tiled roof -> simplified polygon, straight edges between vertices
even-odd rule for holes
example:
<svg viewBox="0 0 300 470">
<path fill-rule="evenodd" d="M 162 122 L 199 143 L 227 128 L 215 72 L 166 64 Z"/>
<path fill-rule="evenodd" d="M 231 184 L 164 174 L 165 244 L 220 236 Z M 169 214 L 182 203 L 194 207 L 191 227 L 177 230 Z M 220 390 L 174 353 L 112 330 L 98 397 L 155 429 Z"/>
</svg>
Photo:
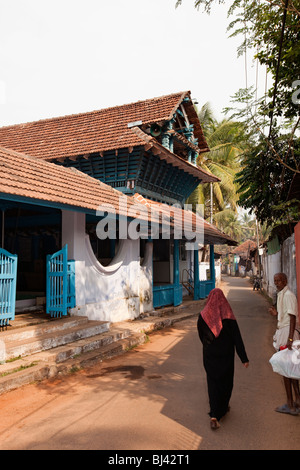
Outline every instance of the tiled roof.
<svg viewBox="0 0 300 470">
<path fill-rule="evenodd" d="M 242 255 L 246 256 L 250 254 L 250 251 L 257 248 L 257 243 L 252 240 L 248 239 L 240 245 L 235 248 L 232 252 L 233 253 L 238 255 Z"/>
<path fill-rule="evenodd" d="M 139 203 L 143 204 L 150 209 L 167 217 L 167 221 L 170 215 L 170 224 L 172 228 L 175 228 L 175 224 L 182 223 L 182 233 L 186 232 L 189 236 L 193 233 L 200 233 L 197 231 L 204 231 L 204 235 L 203 242 L 207 244 L 224 244 L 236 246 L 237 242 L 227 235 L 219 230 L 213 225 L 208 222 L 197 214 L 174 205 L 170 207 L 169 205 L 153 201 L 145 198 L 141 195 L 136 193 L 134 197 Z"/>
<path fill-rule="evenodd" d="M 86 113 L 59 117 L 5 127 L 0 128 L 0 146 L 47 160 L 70 157 L 141 145 L 145 145 L 144 140 L 127 125 L 131 123 L 142 121 L 143 124 L 160 123 L 170 120 L 184 98 L 190 97 L 190 91 L 167 95 L 160 97 Z M 187 101 L 185 105 L 188 111 L 190 123 L 194 125 L 194 133 L 201 151 L 207 151 L 208 149 L 196 112 L 191 101 Z"/>
<path fill-rule="evenodd" d="M 105 184 L 73 168 L 67 168 L 10 150 L 0 147 L 0 193 L 22 198 L 28 198 L 31 202 L 38 201 L 43 201 L 68 208 L 96 211 L 101 207 L 113 207 L 114 213 L 127 217 L 139 218 L 150 221 L 151 211 L 169 213 L 169 206 L 146 199 L 137 194 L 133 197 L 125 196 L 120 192 Z M 205 242 L 235 244 L 233 240 L 202 219 L 204 226 Z M 195 230 L 197 215 L 192 213 L 192 230 Z M 170 223 L 173 228 L 177 218 L 171 217 Z M 176 209 L 182 218 L 183 216 L 183 209 Z"/>
<path fill-rule="evenodd" d="M 75 169 L 62 167 L 48 162 L 7 149 L 0 147 L 0 194 L 3 193 L 33 200 L 39 200 L 58 205 L 72 206 L 77 209 L 80 208 L 87 210 L 95 211 L 101 206 L 103 207 L 108 204 L 114 208 L 116 214 L 127 216 L 129 208 L 136 205 L 136 201 L 132 198 L 124 196 L 122 193 L 103 183 Z M 126 205 L 119 204 L 120 197 L 126 200 Z M 148 219 L 147 209 L 145 209 L 142 217 Z M 140 209 L 144 209 L 142 204 Z"/>
</svg>

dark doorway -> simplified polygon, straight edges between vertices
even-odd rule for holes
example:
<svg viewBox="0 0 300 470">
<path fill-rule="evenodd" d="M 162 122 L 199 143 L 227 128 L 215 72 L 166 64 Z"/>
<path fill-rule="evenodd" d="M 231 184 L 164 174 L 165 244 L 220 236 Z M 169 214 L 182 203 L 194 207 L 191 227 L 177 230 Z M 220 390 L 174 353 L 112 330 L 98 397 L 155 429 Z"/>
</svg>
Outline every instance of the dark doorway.
<svg viewBox="0 0 300 470">
<path fill-rule="evenodd" d="M 57 209 L 22 203 L 23 204 L 6 201 L 1 201 L 0 206 L 2 214 L 1 221 L 1 235 L 2 233 L 1 244 L 3 248 L 13 254 L 18 254 L 17 283 L 17 295 L 16 300 L 35 299 L 38 297 L 45 297 L 46 293 L 46 256 L 55 252 L 61 248 L 61 211 Z"/>
</svg>

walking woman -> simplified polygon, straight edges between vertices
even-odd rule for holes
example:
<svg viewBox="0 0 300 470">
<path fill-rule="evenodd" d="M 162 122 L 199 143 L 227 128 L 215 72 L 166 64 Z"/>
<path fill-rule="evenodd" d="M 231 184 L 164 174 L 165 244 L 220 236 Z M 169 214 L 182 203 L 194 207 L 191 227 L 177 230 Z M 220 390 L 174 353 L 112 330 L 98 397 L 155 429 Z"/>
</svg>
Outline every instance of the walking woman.
<svg viewBox="0 0 300 470">
<path fill-rule="evenodd" d="M 215 288 L 210 292 L 204 309 L 200 313 L 197 324 L 199 337 L 203 345 L 203 362 L 207 377 L 208 392 L 210 407 L 210 422 L 212 430 L 220 427 L 219 421 L 229 410 L 229 402 L 232 394 L 234 374 L 234 362 L 235 350 L 246 369 L 249 365 L 249 362 L 237 322 L 230 306 L 221 289 Z"/>
</svg>

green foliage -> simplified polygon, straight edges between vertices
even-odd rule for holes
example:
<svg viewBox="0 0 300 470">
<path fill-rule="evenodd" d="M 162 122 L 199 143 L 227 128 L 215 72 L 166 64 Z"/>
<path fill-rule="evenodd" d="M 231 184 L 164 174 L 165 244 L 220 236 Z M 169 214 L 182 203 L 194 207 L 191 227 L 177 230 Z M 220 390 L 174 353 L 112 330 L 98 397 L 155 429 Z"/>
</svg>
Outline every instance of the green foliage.
<svg viewBox="0 0 300 470">
<path fill-rule="evenodd" d="M 299 60 L 300 54 L 300 0 L 289 1 L 287 10 L 281 0 L 270 2 L 266 0 L 257 1 L 249 0 L 235 0 L 229 10 L 229 15 L 235 15 L 234 20 L 228 25 L 228 31 L 233 30 L 231 36 L 243 35 L 243 40 L 238 51 L 239 55 L 244 53 L 248 47 L 256 51 L 256 57 L 261 65 L 265 65 L 273 80 L 273 84 L 268 91 L 269 100 L 265 108 L 265 113 L 290 119 L 300 115 L 300 107 L 292 98 L 294 91 L 293 83 L 300 78 Z"/>
<path fill-rule="evenodd" d="M 274 227 L 281 225 L 291 224 L 295 223 L 299 221 L 299 213 L 300 201 L 297 199 L 292 199 L 273 206 L 273 209 L 275 217 Z M 276 214 L 278 214 L 278 219 L 276 219 Z"/>
<path fill-rule="evenodd" d="M 278 160 L 274 158 L 267 142 L 263 138 L 244 155 L 243 168 L 236 176 L 236 180 L 239 185 L 239 204 L 243 207 L 250 210 L 250 213 L 255 212 L 259 221 L 271 225 L 278 224 L 286 215 L 283 203 L 287 201 L 294 174 L 291 168 L 300 157 L 300 152 L 299 139 L 294 139 L 293 144 L 294 152 L 290 152 L 291 146 L 291 141 L 287 138 L 283 139 L 281 135 L 278 139 L 273 138 L 274 150 L 280 155 L 284 155 L 286 166 L 283 166 Z"/>
<path fill-rule="evenodd" d="M 239 35 L 242 39 L 237 52 L 240 56 L 248 49 L 253 49 L 256 57 L 261 65 L 266 65 L 267 69 L 273 80 L 273 84 L 269 89 L 264 111 L 268 116 L 272 114 L 290 119 L 300 115 L 300 109 L 299 102 L 293 98 L 295 91 L 295 82 L 300 79 L 300 0 L 290 0 L 286 2 L 282 0 L 258 0 L 231 0 L 227 16 L 232 18 L 227 30 L 231 33 L 231 37 Z M 214 4 L 224 4 L 224 0 L 194 0 L 194 6 L 199 9 L 201 5 L 206 13 L 210 13 Z M 181 4 L 183 0 L 177 0 L 176 7 Z"/>
<path fill-rule="evenodd" d="M 228 12 L 231 21 L 228 26 L 231 36 L 241 36 L 241 43 L 237 55 L 245 54 L 249 48 L 255 51 L 255 57 L 261 65 L 267 66 L 268 76 L 272 78 L 272 83 L 265 97 L 257 97 L 255 88 L 237 90 L 234 98 L 235 108 L 226 108 L 226 113 L 231 112 L 230 121 L 242 121 L 248 138 L 248 146 L 244 152 L 241 170 L 237 172 L 234 183 L 238 185 L 239 205 L 255 213 L 260 222 L 275 227 L 294 224 L 299 218 L 299 205 L 296 200 L 291 204 L 289 194 L 293 177 L 300 174 L 300 141 L 299 137 L 300 109 L 300 0 L 231 0 Z M 203 7 L 205 12 L 210 13 L 213 5 L 225 3 L 221 0 L 194 0 L 195 8 Z M 176 7 L 183 2 L 179 0 Z"/>
<path fill-rule="evenodd" d="M 213 220 L 217 228 L 237 241 L 241 241 L 243 237 L 243 228 L 238 218 L 237 214 L 233 211 L 229 209 L 226 209 L 220 212 L 219 212 L 214 215 Z"/>
<path fill-rule="evenodd" d="M 212 4 L 213 4 L 215 0 L 194 0 L 195 8 L 200 8 L 200 6 L 203 6 L 205 12 L 210 13 L 211 11 Z M 177 0 L 176 4 L 176 8 L 180 5 L 182 4 L 182 0 Z M 225 2 L 225 0 L 218 0 L 219 5 L 220 4 L 224 4 Z"/>
<path fill-rule="evenodd" d="M 220 211 L 228 207 L 235 211 L 237 210 L 237 186 L 235 182 L 235 173 L 240 170 L 240 156 L 243 152 L 245 147 L 244 131 L 244 127 L 241 123 L 225 119 L 219 123 L 214 117 L 207 102 L 201 109 L 198 114 L 210 151 L 198 157 L 197 164 L 202 168 L 210 172 L 219 178 L 220 182 L 213 183 L 214 212 Z M 187 201 L 195 207 L 196 204 L 205 204 L 205 217 L 208 218 L 210 214 L 210 184 L 200 184 Z"/>
</svg>

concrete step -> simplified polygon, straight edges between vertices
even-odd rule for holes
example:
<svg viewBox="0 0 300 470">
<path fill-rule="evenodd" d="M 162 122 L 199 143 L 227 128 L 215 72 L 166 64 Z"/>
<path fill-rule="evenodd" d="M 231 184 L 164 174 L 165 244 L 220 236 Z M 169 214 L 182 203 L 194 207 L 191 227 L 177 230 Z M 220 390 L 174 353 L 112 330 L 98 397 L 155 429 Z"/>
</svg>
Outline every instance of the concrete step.
<svg viewBox="0 0 300 470">
<path fill-rule="evenodd" d="M 51 348 L 47 349 L 24 356 L 17 354 L 16 359 L 0 365 L 0 395 L 6 392 L 30 383 L 52 378 L 62 374 L 66 374 L 84 367 L 90 366 L 97 362 L 119 355 L 134 347 L 147 341 L 148 335 L 153 331 L 167 327 L 198 314 L 200 303 L 187 304 L 185 308 L 180 307 L 167 309 L 163 312 L 156 312 L 133 321 L 126 321 L 111 325 L 107 322 L 98 322 L 88 321 L 86 317 L 71 317 L 60 320 L 54 320 L 37 326 L 35 336 L 31 333 L 27 337 L 28 331 L 21 332 L 22 328 L 17 328 L 21 336 L 13 336 L 17 331 L 0 332 L 0 341 L 4 333 L 7 339 L 19 338 L 19 351 L 15 350 L 14 354 L 18 353 L 25 344 L 39 343 L 43 342 L 43 347 L 50 344 Z M 87 327 L 88 334 L 83 333 Z M 76 326 L 72 323 L 79 320 Z M 45 325 L 47 333 L 45 334 Z M 57 322 L 61 322 L 60 326 Z"/>
<path fill-rule="evenodd" d="M 145 342 L 146 337 L 146 333 L 133 333 L 123 338 L 118 338 L 125 332 L 115 332 L 110 335 L 108 332 L 93 338 L 88 338 L 80 340 L 75 343 L 60 347 L 50 351 L 48 355 L 46 351 L 22 358 L 10 363 L 0 365 L 0 395 L 7 392 L 28 384 L 63 375 L 76 371 L 84 367 L 88 367 L 100 361 L 111 358 L 117 355 L 121 354 L 134 347 Z"/>
<path fill-rule="evenodd" d="M 27 384 L 39 381 L 59 375 L 68 373 L 86 366 L 90 366 L 99 361 L 113 357 L 122 353 L 137 345 L 145 342 L 146 335 L 143 331 L 136 332 L 123 326 L 119 327 L 114 327 L 112 331 L 105 331 L 92 336 L 79 339 L 70 343 L 37 353 L 21 357 L 11 362 L 7 362 L 0 365 L 0 395 L 6 392 Z"/>
<path fill-rule="evenodd" d="M 40 320 L 36 323 L 31 324 L 30 319 L 28 324 L 24 322 L 20 327 L 5 330 L 0 332 L 0 340 L 7 342 L 20 341 L 32 338 L 36 338 L 45 334 L 73 327 L 74 326 L 87 324 L 88 318 L 84 316 L 72 316 L 64 318 Z"/>
<path fill-rule="evenodd" d="M 70 317 L 69 319 L 59 320 L 49 323 L 17 330 L 0 337 L 5 345 L 5 353 L 6 361 L 14 358 L 28 356 L 43 351 L 52 349 L 85 338 L 91 337 L 108 331 L 109 327 L 109 322 L 88 321 L 87 319 L 78 317 Z"/>
<path fill-rule="evenodd" d="M 84 337 L 60 346 L 56 347 L 50 351 L 41 352 L 39 355 L 31 356 L 31 358 L 58 364 L 66 361 L 72 358 L 104 348 L 110 346 L 114 343 L 132 336 L 132 330 L 125 327 L 116 328 L 116 327 L 111 330 L 107 330 L 96 333 L 95 329 L 94 334 L 88 337 Z"/>
</svg>

